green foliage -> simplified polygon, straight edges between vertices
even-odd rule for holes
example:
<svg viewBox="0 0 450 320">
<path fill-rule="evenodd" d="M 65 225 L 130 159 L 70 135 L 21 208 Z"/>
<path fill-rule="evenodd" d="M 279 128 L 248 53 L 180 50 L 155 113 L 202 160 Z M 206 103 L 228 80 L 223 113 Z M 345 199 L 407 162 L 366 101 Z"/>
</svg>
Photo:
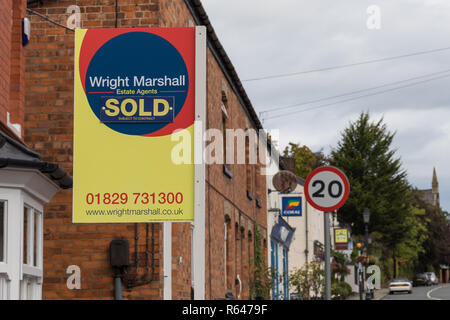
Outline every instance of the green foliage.
<svg viewBox="0 0 450 320">
<path fill-rule="evenodd" d="M 448 213 L 437 207 L 435 207 L 429 204 L 422 199 L 418 190 L 413 190 L 413 200 L 415 206 L 422 209 L 424 213 L 421 217 L 421 221 L 425 227 L 423 234 L 424 239 L 423 244 L 423 250 L 419 253 L 417 262 L 414 268 L 416 272 L 421 272 L 435 270 L 435 273 L 438 269 L 440 264 L 450 264 L 450 247 L 448 244 L 450 240 L 450 224 L 448 218 Z"/>
<path fill-rule="evenodd" d="M 289 281 L 290 287 L 294 289 L 294 291 L 302 295 L 304 299 L 309 300 L 314 297 L 319 298 L 322 296 L 325 282 L 324 281 L 324 271 L 321 267 L 320 262 L 311 262 L 305 264 L 302 268 L 293 270 L 289 277 Z"/>
<path fill-rule="evenodd" d="M 255 240 L 254 255 L 255 259 L 252 267 L 250 271 L 251 276 L 250 279 L 250 292 L 251 298 L 261 297 L 266 300 L 270 300 L 270 291 L 272 288 L 272 273 L 271 269 L 266 267 L 264 260 L 264 256 L 261 244 L 262 238 L 258 225 L 255 228 Z"/>
<path fill-rule="evenodd" d="M 342 282 L 347 274 L 347 258 L 345 254 L 343 253 L 332 249 L 331 252 L 331 257 L 333 258 L 332 271 L 332 279 L 334 279 L 337 275 Z"/>
<path fill-rule="evenodd" d="M 359 119 L 352 123 L 345 129 L 337 146 L 331 153 L 330 164 L 342 169 L 350 180 L 351 191 L 348 199 L 344 206 L 339 209 L 338 219 L 342 222 L 352 225 L 352 234 L 364 234 L 364 228 L 362 213 L 365 207 L 369 208 L 371 212 L 369 230 L 379 232 L 382 236 L 381 240 L 384 245 L 391 248 L 404 239 L 409 226 L 403 222 L 409 213 L 410 206 L 408 196 L 409 185 L 406 179 L 406 172 L 402 170 L 400 158 L 395 158 L 395 151 L 390 149 L 395 134 L 389 132 L 382 119 L 375 123 L 370 122 L 369 113 L 361 113 Z"/>
<path fill-rule="evenodd" d="M 355 236 L 364 234 L 364 226 L 362 212 L 367 207 L 371 211 L 369 231 L 374 237 L 371 245 L 371 262 L 378 263 L 385 277 L 389 278 L 394 275 L 394 259 L 402 258 L 406 260 L 400 264 L 401 275 L 410 277 L 414 272 L 418 259 L 426 253 L 427 249 L 426 245 L 430 235 L 427 230 L 430 225 L 426 214 L 416 203 L 414 195 L 408 183 L 406 171 L 402 169 L 402 164 L 400 158 L 395 156 L 395 151 L 391 147 L 395 134 L 388 131 L 387 127 L 381 118 L 378 122 L 371 122 L 369 114 L 363 112 L 356 121 L 352 123 L 345 129 L 337 146 L 331 153 L 330 164 L 340 168 L 344 171 L 349 179 L 351 188 L 349 199 L 339 211 L 338 219 L 342 222 L 352 226 L 352 232 Z M 375 253 L 379 257 L 376 261 L 372 257 Z M 433 260 L 431 256 L 427 261 Z"/>
<path fill-rule="evenodd" d="M 294 143 L 290 142 L 288 146 L 284 149 L 283 156 L 287 157 L 291 157 L 295 158 L 296 162 L 296 173 L 298 177 L 306 178 L 309 173 L 316 168 L 323 165 L 326 160 L 322 152 L 320 151 L 315 153 L 310 150 L 306 145 L 302 146 L 298 143 Z"/>
<path fill-rule="evenodd" d="M 331 288 L 332 299 L 340 300 L 344 300 L 345 299 L 352 294 L 352 289 L 350 285 L 346 282 L 342 281 L 337 281 L 332 283 Z"/>
<path fill-rule="evenodd" d="M 425 210 L 413 207 L 411 209 L 411 214 L 406 217 L 404 223 L 410 226 L 406 233 L 405 239 L 399 243 L 397 248 L 398 256 L 406 260 L 399 269 L 402 272 L 398 275 L 411 279 L 414 276 L 415 270 L 414 271 L 415 264 L 419 257 L 419 255 L 425 253 L 424 244 L 428 237 L 426 225 L 427 221 L 425 217 Z"/>
</svg>

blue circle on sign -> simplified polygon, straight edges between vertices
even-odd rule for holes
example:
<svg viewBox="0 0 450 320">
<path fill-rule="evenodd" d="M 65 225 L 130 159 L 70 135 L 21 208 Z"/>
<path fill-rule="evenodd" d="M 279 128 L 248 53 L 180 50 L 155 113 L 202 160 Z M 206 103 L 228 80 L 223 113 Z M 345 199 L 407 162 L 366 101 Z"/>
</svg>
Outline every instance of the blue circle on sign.
<svg viewBox="0 0 450 320">
<path fill-rule="evenodd" d="M 115 37 L 104 44 L 95 54 L 89 64 L 86 75 L 85 84 L 88 101 L 91 108 L 95 115 L 100 119 L 101 99 L 105 97 L 117 97 L 138 96 L 137 94 L 123 95 L 118 95 L 115 90 L 147 90 L 156 89 L 158 94 L 148 94 L 141 97 L 150 96 L 154 97 L 171 95 L 174 99 L 174 119 L 182 109 L 186 99 L 189 85 L 187 67 L 181 55 L 173 45 L 161 37 L 147 32 L 130 32 Z M 166 126 L 170 123 L 108 123 L 103 123 L 113 130 L 124 134 L 135 135 L 143 135 L 155 132 Z M 155 79 L 170 79 L 179 78 L 183 75 L 185 80 L 184 85 L 172 86 L 170 81 L 155 81 Z M 138 86 L 142 76 L 146 79 L 151 79 L 152 86 Z M 160 93 L 160 91 L 173 91 L 169 93 Z M 139 80 L 134 82 L 136 76 Z"/>
</svg>

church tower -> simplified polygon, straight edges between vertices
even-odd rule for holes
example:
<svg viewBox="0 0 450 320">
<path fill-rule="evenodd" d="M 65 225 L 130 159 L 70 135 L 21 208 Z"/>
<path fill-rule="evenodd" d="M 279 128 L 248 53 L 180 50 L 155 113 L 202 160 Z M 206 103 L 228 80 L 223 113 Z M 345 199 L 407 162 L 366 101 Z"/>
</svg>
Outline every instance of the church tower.
<svg viewBox="0 0 450 320">
<path fill-rule="evenodd" d="M 440 207 L 439 192 L 439 185 L 435 168 L 433 168 L 432 188 L 433 201 L 433 205 L 439 207 Z"/>
</svg>

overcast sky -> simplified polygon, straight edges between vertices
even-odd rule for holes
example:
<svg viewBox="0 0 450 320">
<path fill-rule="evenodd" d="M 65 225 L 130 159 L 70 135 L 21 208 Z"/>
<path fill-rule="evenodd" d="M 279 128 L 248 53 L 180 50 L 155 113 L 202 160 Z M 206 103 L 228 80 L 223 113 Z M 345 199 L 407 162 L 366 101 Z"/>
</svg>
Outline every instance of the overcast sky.
<svg viewBox="0 0 450 320">
<path fill-rule="evenodd" d="M 281 78 L 274 78 L 257 81 L 244 80 L 330 67 L 450 47 L 450 0 L 386 0 L 382 1 L 350 0 L 333 1 L 323 0 L 202 0 L 204 7 L 221 42 L 234 65 L 257 112 L 261 111 L 325 98 L 443 71 L 450 69 L 450 50 L 445 50 L 376 63 Z M 436 167 L 440 185 L 441 207 L 450 211 L 450 76 L 377 95 L 302 112 L 302 110 L 438 77 L 450 75 L 448 72 L 383 87 L 379 89 L 264 114 L 261 119 L 283 115 L 277 118 L 265 119 L 263 124 L 268 129 L 280 129 L 280 144 L 282 148 L 290 141 L 308 145 L 314 152 L 322 148 L 327 154 L 336 144 L 343 129 L 363 111 L 369 111 L 373 120 L 384 118 L 390 130 L 396 132 L 393 146 L 401 158 L 411 184 L 421 189 L 431 188 L 432 169 Z M 366 12 L 370 5 L 376 5 L 380 10 L 380 29 L 369 29 L 366 21 L 374 22 L 375 15 Z"/>
</svg>

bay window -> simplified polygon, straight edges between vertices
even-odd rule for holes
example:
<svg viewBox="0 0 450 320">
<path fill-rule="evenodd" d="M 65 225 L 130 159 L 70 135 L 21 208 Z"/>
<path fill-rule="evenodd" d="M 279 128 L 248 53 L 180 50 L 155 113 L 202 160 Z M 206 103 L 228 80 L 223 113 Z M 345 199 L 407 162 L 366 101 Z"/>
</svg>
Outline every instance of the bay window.
<svg viewBox="0 0 450 320">
<path fill-rule="evenodd" d="M 43 205 L 58 191 L 58 187 L 49 180 L 32 170 L 3 168 L 0 172 L 0 300 L 32 300 L 41 299 L 42 295 L 43 265 Z"/>
</svg>

